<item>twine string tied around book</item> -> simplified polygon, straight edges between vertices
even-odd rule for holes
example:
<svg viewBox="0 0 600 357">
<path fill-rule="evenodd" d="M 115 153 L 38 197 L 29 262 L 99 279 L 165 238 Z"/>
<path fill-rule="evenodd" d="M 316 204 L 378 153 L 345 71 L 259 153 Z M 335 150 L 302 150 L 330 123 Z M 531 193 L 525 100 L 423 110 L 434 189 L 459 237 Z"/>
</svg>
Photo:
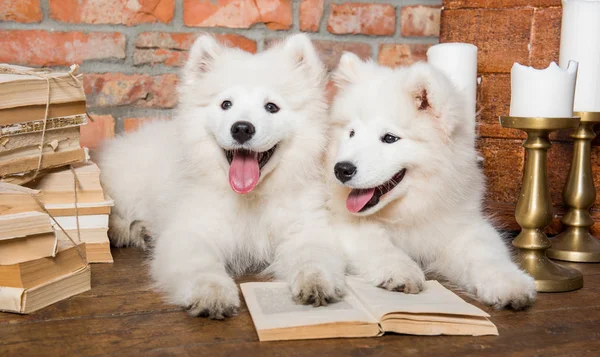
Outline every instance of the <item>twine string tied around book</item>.
<svg viewBox="0 0 600 357">
<path fill-rule="evenodd" d="M 0 66 L 0 74 L 5 74 L 28 75 L 36 77 L 46 81 L 47 85 L 47 91 L 46 102 L 41 139 L 39 147 L 38 163 L 35 172 L 30 180 L 33 181 L 37 176 L 42 166 L 43 152 L 48 119 L 51 95 L 51 87 L 50 80 L 56 78 L 46 75 L 50 73 L 50 71 L 46 69 L 35 69 L 21 70 L 10 67 Z M 79 67 L 78 65 L 74 64 L 70 66 L 70 70 L 67 74 L 73 79 L 76 87 L 81 87 L 81 82 L 75 75 Z"/>
<path fill-rule="evenodd" d="M 87 265 L 87 260 L 79 245 L 48 210 L 40 199 L 35 195 L 34 191 L 28 188 L 17 185 L 4 182 L 0 182 L 0 189 L 3 189 L 18 192 L 25 193 L 31 196 L 38 205 L 51 219 L 55 223 L 77 250 L 79 256 Z M 77 188 L 81 187 L 81 183 L 76 174 L 74 168 L 70 164 L 70 169 L 74 178 L 74 185 L 75 213 L 78 243 L 81 243 L 81 238 L 79 221 Z"/>
</svg>

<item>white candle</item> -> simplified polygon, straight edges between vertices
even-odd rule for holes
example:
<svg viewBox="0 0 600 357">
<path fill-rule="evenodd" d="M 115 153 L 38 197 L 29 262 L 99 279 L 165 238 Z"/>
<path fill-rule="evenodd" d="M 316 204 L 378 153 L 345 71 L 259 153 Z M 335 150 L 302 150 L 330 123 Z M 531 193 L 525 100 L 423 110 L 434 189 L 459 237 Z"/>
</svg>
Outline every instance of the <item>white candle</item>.
<svg viewBox="0 0 600 357">
<path fill-rule="evenodd" d="M 563 8 L 559 64 L 563 67 L 571 60 L 577 61 L 579 65 L 579 72 L 576 87 L 574 105 L 574 111 L 600 111 L 600 0 L 563 0 Z"/>
<path fill-rule="evenodd" d="M 511 73 L 511 93 L 510 116 L 521 117 L 571 117 L 573 114 L 573 106 L 575 86 L 578 64 L 574 61 L 569 61 L 567 69 L 562 69 L 553 61 L 547 69 L 540 70 L 515 63 L 512 68 Z"/>
<path fill-rule="evenodd" d="M 475 125 L 476 103 L 477 81 L 477 53 L 478 49 L 475 45 L 464 43 L 445 43 L 435 45 L 429 48 L 427 52 L 428 62 L 447 76 L 459 91 L 461 91 L 468 109 L 467 113 L 472 121 L 473 129 Z"/>
</svg>

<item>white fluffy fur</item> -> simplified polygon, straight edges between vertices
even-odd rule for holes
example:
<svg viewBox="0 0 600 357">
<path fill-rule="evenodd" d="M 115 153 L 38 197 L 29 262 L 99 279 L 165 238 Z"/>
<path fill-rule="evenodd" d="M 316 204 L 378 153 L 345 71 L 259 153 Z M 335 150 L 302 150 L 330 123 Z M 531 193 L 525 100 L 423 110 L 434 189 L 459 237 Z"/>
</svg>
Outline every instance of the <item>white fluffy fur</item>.
<svg viewBox="0 0 600 357">
<path fill-rule="evenodd" d="M 517 309 L 533 304 L 536 293 L 533 279 L 518 268 L 512 261 L 508 250 L 498 233 L 482 214 L 481 202 L 484 192 L 484 177 L 477 163 L 477 153 L 470 138 L 473 130 L 464 114 L 464 106 L 456 90 L 443 75 L 427 64 L 419 63 L 407 68 L 389 69 L 370 62 L 364 63 L 353 54 L 344 54 L 334 77 L 340 89 L 331 109 L 336 128 L 328 159 L 328 173 L 331 196 L 329 202 L 335 226 L 350 261 L 350 270 L 377 285 L 390 289 L 414 293 L 420 291 L 425 278 L 423 270 L 439 275 L 476 296 L 482 302 L 499 307 L 510 306 Z M 385 183 L 403 168 L 407 169 L 404 179 L 375 206 L 361 213 L 351 215 L 344 205 L 351 188 L 371 188 Z M 357 167 L 356 175 L 343 186 L 333 175 L 335 162 L 350 161 Z M 380 140 L 387 132 L 402 138 L 391 145 Z"/>
<path fill-rule="evenodd" d="M 138 226 L 141 221 L 155 239 L 150 271 L 158 287 L 166 293 L 170 302 L 186 307 L 191 314 L 220 319 L 233 314 L 239 305 L 238 289 L 230 276 L 260 267 L 289 283 L 298 302 L 319 305 L 343 296 L 345 266 L 342 253 L 336 247 L 327 220 L 322 162 L 326 147 L 327 107 L 324 101 L 324 69 L 309 39 L 304 35 L 296 35 L 266 51 L 255 55 L 220 45 L 210 36 L 201 36 L 192 47 L 179 89 L 180 101 L 176 117 L 171 122 L 153 122 L 134 133 L 107 143 L 98 158 L 105 187 L 117 204 L 111 218 L 111 238 L 115 244 L 146 246 Z M 269 149 L 278 142 L 278 149 L 262 171 L 259 183 L 253 191 L 245 195 L 235 193 L 228 184 L 228 164 L 223 149 L 244 148 L 261 152 Z M 256 128 L 256 135 L 242 146 L 231 140 L 230 125 L 239 120 L 250 121 Z M 265 112 L 266 102 L 274 102 L 281 110 L 275 114 Z M 229 99 L 233 104 L 230 110 L 223 111 L 220 103 Z"/>
</svg>

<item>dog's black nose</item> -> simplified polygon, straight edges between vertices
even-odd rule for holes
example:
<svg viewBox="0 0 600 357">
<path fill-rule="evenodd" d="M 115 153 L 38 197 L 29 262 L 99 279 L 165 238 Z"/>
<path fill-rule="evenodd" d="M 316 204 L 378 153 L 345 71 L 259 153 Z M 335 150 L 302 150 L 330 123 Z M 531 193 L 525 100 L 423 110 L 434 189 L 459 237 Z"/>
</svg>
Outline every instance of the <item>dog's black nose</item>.
<svg viewBox="0 0 600 357">
<path fill-rule="evenodd" d="M 247 141 L 250 140 L 255 133 L 255 128 L 250 122 L 244 121 L 238 121 L 233 124 L 231 128 L 231 134 L 234 139 L 240 144 L 242 144 Z"/>
<path fill-rule="evenodd" d="M 349 162 L 339 162 L 334 166 L 334 170 L 336 178 L 343 183 L 347 182 L 348 181 L 355 175 L 357 170 L 356 166 Z"/>
</svg>

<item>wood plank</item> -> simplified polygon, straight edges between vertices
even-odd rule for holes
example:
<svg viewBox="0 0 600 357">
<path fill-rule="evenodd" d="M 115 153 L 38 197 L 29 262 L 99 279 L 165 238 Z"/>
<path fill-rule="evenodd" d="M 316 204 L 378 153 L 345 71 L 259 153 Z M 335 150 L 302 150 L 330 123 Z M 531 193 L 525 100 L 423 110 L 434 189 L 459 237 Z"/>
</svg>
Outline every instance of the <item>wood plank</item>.
<svg viewBox="0 0 600 357">
<path fill-rule="evenodd" d="M 58 320 L 29 324 L 5 325 L 0 328 L 2 335 L 0 350 L 5 355 L 47 356 L 52 355 L 146 355 L 154 350 L 184 350 L 182 352 L 197 354 L 209 350 L 215 356 L 233 355 L 245 351 L 256 351 L 247 355 L 275 356 L 323 354 L 337 350 L 340 356 L 355 353 L 357 346 L 369 347 L 386 346 L 383 355 L 414 352 L 441 355 L 459 355 L 485 351 L 491 355 L 505 355 L 509 352 L 519 352 L 519 356 L 530 354 L 534 351 L 542 355 L 555 355 L 568 345 L 577 346 L 583 351 L 599 343 L 600 333 L 597 328 L 600 319 L 598 306 L 592 306 L 551 311 L 546 313 L 513 313 L 491 318 L 499 326 L 500 336 L 471 337 L 443 336 L 434 337 L 389 335 L 381 338 L 371 338 L 351 340 L 296 341 L 268 343 L 258 343 L 250 317 L 246 312 L 228 321 L 213 321 L 188 317 L 184 312 L 168 312 Z M 572 355 L 582 355 L 571 350 Z"/>
<path fill-rule="evenodd" d="M 28 322 L 81 317 L 109 316 L 121 314 L 131 314 L 153 312 L 180 311 L 177 307 L 164 303 L 160 295 L 151 290 L 150 281 L 145 263 L 145 253 L 136 249 L 121 249 L 113 248 L 112 253 L 116 262 L 109 265 L 92 265 L 92 291 L 73 297 L 66 301 L 52 305 L 34 314 L 24 316 L 0 313 L 0 325 L 8 323 L 13 324 Z M 583 306 L 597 303 L 600 286 L 600 276 L 592 277 L 591 274 L 600 274 L 599 265 L 591 264 L 560 263 L 582 270 L 587 274 L 585 281 L 585 289 L 572 292 L 557 294 L 540 294 L 534 310 L 544 311 L 562 308 L 569 305 L 573 300 L 580 301 Z M 462 297 L 493 315 L 504 313 L 501 311 L 496 311 L 478 303 L 462 293 L 458 292 Z M 250 281 L 255 281 L 256 277 L 239 278 L 237 282 Z"/>
<path fill-rule="evenodd" d="M 499 328 L 500 336 L 471 337 L 443 336 L 430 337 L 418 336 L 388 335 L 378 338 L 277 342 L 259 343 L 248 311 L 244 304 L 239 315 L 226 321 L 214 321 L 190 317 L 178 308 L 162 302 L 160 295 L 150 290 L 144 253 L 135 249 L 112 249 L 115 264 L 96 265 L 92 267 L 93 287 L 91 291 L 61 302 L 28 316 L 0 313 L 0 356 L 72 356 L 129 356 L 202 355 L 221 356 L 242 355 L 246 356 L 365 355 L 389 356 L 408 355 L 429 355 L 452 356 L 474 355 L 487 356 L 529 356 L 533 355 L 576 356 L 593 355 L 600 347 L 600 283 L 600 264 L 578 264 L 586 268 L 584 289 L 568 293 L 540 294 L 537 303 L 528 311 L 516 312 L 505 310 L 497 311 L 476 303 L 491 314 L 491 319 Z M 252 276 L 243 281 L 254 280 Z"/>
<path fill-rule="evenodd" d="M 0 313 L 0 325 L 7 324 L 30 323 L 36 321 L 46 321 L 57 319 L 98 316 L 109 316 L 115 314 L 121 314 L 144 313 L 150 311 L 174 311 L 178 308 L 163 303 L 160 295 L 151 290 L 145 259 L 146 255 L 143 251 L 135 249 L 122 249 L 115 248 L 111 250 L 115 262 L 111 264 L 91 264 L 92 274 L 92 290 L 84 294 L 75 296 L 65 301 L 50 306 L 31 315 L 24 316 Z"/>
</svg>

